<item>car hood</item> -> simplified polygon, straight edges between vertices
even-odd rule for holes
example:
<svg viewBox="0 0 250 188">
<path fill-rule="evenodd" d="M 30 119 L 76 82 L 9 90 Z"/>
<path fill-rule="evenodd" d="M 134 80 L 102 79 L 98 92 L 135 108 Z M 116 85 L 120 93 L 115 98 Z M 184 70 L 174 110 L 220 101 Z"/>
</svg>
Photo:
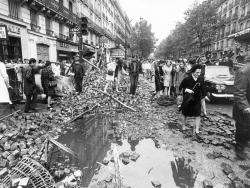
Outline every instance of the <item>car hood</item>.
<svg viewBox="0 0 250 188">
<path fill-rule="evenodd" d="M 234 78 L 230 77 L 225 78 L 225 77 L 222 78 L 218 77 L 215 77 L 211 78 L 205 78 L 206 81 L 216 84 L 220 84 L 229 85 L 229 86 L 234 85 Z"/>
</svg>

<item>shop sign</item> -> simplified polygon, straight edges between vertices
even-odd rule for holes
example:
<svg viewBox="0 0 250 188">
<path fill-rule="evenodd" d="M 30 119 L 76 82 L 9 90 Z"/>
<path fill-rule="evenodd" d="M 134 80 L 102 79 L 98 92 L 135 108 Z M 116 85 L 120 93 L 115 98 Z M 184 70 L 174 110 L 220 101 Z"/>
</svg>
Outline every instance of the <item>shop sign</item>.
<svg viewBox="0 0 250 188">
<path fill-rule="evenodd" d="M 68 43 L 60 42 L 60 47 L 67 48 L 69 48 L 70 45 Z"/>
<path fill-rule="evenodd" d="M 78 50 L 78 46 L 72 45 L 68 43 L 62 42 L 58 42 L 57 40 L 57 50 L 67 51 L 72 52 L 77 52 Z"/>
<path fill-rule="evenodd" d="M 0 39 L 7 39 L 8 35 L 7 31 L 7 27 L 4 25 L 0 25 Z"/>
<path fill-rule="evenodd" d="M 19 27 L 12 25 L 8 25 L 8 31 L 12 33 L 19 34 L 20 34 L 20 29 L 21 31 L 20 27 Z"/>
</svg>

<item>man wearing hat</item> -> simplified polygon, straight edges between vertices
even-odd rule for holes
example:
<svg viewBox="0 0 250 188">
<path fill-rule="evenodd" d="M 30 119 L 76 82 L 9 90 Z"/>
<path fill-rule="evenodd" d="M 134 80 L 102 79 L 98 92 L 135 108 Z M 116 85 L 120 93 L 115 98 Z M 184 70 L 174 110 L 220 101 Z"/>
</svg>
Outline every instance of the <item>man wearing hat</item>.
<svg viewBox="0 0 250 188">
<path fill-rule="evenodd" d="M 72 71 L 74 74 L 74 78 L 76 86 L 76 91 L 79 95 L 82 91 L 82 87 L 83 77 L 85 73 L 84 70 L 83 64 L 80 63 L 80 57 L 78 53 L 74 58 L 74 62 L 72 66 Z"/>
<path fill-rule="evenodd" d="M 248 158 L 247 154 L 245 153 L 245 149 L 250 143 L 250 90 L 250 57 L 246 57 L 246 66 L 241 68 L 237 73 L 236 73 L 234 86 L 235 86 L 234 100 L 233 113 L 233 117 L 236 123 L 236 131 L 235 136 L 236 144 L 235 148 L 236 156 L 241 159 L 244 160 Z"/>
</svg>

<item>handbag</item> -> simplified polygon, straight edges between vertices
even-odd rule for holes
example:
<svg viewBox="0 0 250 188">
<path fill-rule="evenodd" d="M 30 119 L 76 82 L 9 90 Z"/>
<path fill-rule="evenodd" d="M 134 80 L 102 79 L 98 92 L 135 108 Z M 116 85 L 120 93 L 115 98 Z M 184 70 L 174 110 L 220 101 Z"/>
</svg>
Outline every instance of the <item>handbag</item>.
<svg viewBox="0 0 250 188">
<path fill-rule="evenodd" d="M 56 87 L 57 85 L 57 81 L 53 80 L 54 81 L 49 81 L 48 86 L 51 87 Z"/>
<path fill-rule="evenodd" d="M 183 95 L 183 100 L 180 108 L 179 109 L 180 112 L 181 110 L 187 108 L 192 101 L 193 103 L 194 99 L 195 101 L 193 93 L 185 93 L 187 94 Z M 197 86 L 198 85 L 201 83 L 197 82 L 193 88 L 192 90 L 194 90 Z"/>
<path fill-rule="evenodd" d="M 113 76 L 114 71 L 110 70 L 109 69 L 107 73 L 109 76 Z"/>
</svg>

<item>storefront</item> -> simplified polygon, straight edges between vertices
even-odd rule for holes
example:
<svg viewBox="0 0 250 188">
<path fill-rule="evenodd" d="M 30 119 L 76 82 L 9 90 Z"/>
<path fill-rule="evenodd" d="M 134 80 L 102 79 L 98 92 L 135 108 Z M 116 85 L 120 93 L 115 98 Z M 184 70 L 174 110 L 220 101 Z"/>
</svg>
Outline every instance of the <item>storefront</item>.
<svg viewBox="0 0 250 188">
<path fill-rule="evenodd" d="M 125 50 L 122 46 L 118 46 L 116 47 L 111 49 L 111 51 L 110 55 L 113 59 L 113 57 L 116 58 L 116 57 L 119 58 L 125 58 Z"/>
<path fill-rule="evenodd" d="M 22 37 L 28 34 L 25 26 L 12 23 L 8 23 L 7 21 L 0 21 L 0 25 L 2 25 L 6 26 L 8 35 L 7 39 L 1 39 L 0 42 L 0 57 L 4 60 L 10 62 L 16 61 L 20 58 L 21 60 L 23 57 L 23 51 L 24 45 L 22 48 L 22 46 L 25 41 L 25 36 L 23 39 Z"/>
<path fill-rule="evenodd" d="M 29 29 L 28 45 L 27 45 L 29 49 L 28 51 L 29 53 L 29 58 L 34 58 L 38 61 L 40 60 L 44 61 L 44 62 L 48 60 L 52 62 L 55 62 L 57 59 L 56 54 L 56 38 L 45 35 L 31 31 Z"/>
<path fill-rule="evenodd" d="M 57 60 L 60 61 L 66 60 L 67 61 L 71 60 L 76 54 L 77 52 L 78 54 L 78 46 L 77 44 L 73 44 L 66 42 L 62 41 L 58 41 L 56 42 L 57 56 Z"/>
</svg>

